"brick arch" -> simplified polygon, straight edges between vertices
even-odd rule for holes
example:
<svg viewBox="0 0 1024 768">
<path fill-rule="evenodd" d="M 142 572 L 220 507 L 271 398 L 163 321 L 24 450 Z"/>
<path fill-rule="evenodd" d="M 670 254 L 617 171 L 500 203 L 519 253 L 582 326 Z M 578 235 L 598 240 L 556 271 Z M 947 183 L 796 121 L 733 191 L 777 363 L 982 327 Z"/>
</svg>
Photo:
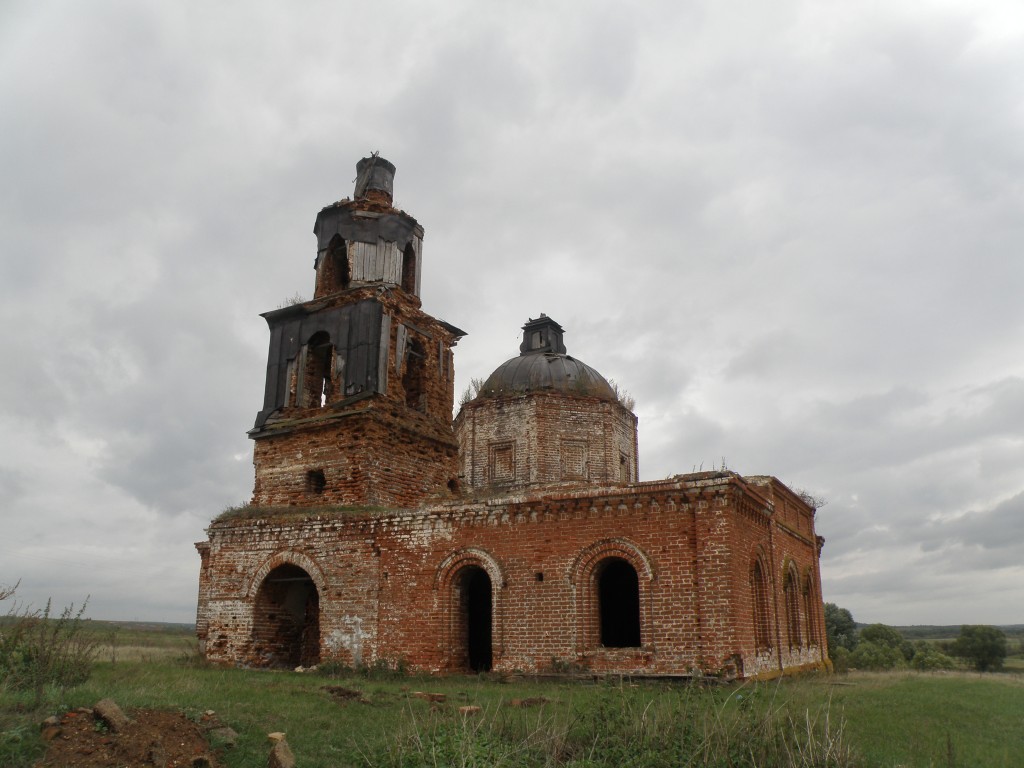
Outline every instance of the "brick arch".
<svg viewBox="0 0 1024 768">
<path fill-rule="evenodd" d="M 580 653 L 600 646 L 600 632 L 599 601 L 596 578 L 599 567 L 609 559 L 620 559 L 630 564 L 638 575 L 641 642 L 641 648 L 653 648 L 652 585 L 656 577 L 656 571 L 649 556 L 637 545 L 624 538 L 599 540 L 582 551 L 570 567 L 568 575 L 575 606 L 576 647 Z"/>
<path fill-rule="evenodd" d="M 768 558 L 762 547 L 758 545 L 752 548 L 749 558 L 749 586 L 751 601 L 751 614 L 754 644 L 757 653 L 772 649 L 772 644 L 770 597 L 772 590 L 772 574 L 767 564 Z"/>
<path fill-rule="evenodd" d="M 463 668 L 461 654 L 464 649 L 461 645 L 463 616 L 456 587 L 459 574 L 468 567 L 479 567 L 487 573 L 491 583 L 491 618 L 493 665 L 498 664 L 504 652 L 504 619 L 505 607 L 502 593 L 508 583 L 505 572 L 499 561 L 486 550 L 471 547 L 457 550 L 449 554 L 440 564 L 435 574 L 433 589 L 438 592 L 439 606 L 441 610 L 441 640 L 443 667 L 450 669 Z"/>
<path fill-rule="evenodd" d="M 325 595 L 326 581 L 321 568 L 310 557 L 300 552 L 286 550 L 274 554 L 265 560 L 261 566 L 256 570 L 247 587 L 245 595 L 247 599 L 253 600 L 266 577 L 273 569 L 286 564 L 298 566 L 307 572 L 313 581 L 321 598 Z"/>
<path fill-rule="evenodd" d="M 500 589 L 504 589 L 507 583 L 504 571 L 497 559 L 485 550 L 478 548 L 464 548 L 451 553 L 440 564 L 435 575 L 434 588 L 436 590 L 450 586 L 451 580 L 457 572 L 467 565 L 477 565 L 486 570 L 493 584 Z"/>
<path fill-rule="evenodd" d="M 312 559 L 300 552 L 285 551 L 269 556 L 255 572 L 246 591 L 246 602 L 251 618 L 250 654 L 252 663 L 258 666 L 293 667 L 297 665 L 310 666 L 320 663 L 322 650 L 321 621 L 325 583 L 322 571 Z M 294 569 L 283 578 L 270 580 L 274 573 L 283 568 Z M 298 577 L 299 572 L 309 577 Z"/>
</svg>

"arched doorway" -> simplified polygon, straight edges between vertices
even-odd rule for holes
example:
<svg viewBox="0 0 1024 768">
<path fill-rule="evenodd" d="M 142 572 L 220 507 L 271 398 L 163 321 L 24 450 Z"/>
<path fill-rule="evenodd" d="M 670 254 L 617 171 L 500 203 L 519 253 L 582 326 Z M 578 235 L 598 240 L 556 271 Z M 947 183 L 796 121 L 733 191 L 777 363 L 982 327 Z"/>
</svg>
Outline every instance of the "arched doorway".
<svg viewBox="0 0 1024 768">
<path fill-rule="evenodd" d="M 458 649 L 466 667 L 473 672 L 486 672 L 492 668 L 493 658 L 492 644 L 493 622 L 492 582 L 486 570 L 479 566 L 472 565 L 461 569 L 456 581 L 459 596 L 458 605 L 457 629 Z"/>
<path fill-rule="evenodd" d="M 316 665 L 320 660 L 319 595 L 311 576 L 302 567 L 284 563 L 270 571 L 260 586 L 255 599 L 253 623 L 253 644 L 256 655 L 265 665 L 289 667 Z"/>
<path fill-rule="evenodd" d="M 597 581 L 600 627 L 600 644 L 605 647 L 615 648 L 641 647 L 639 581 L 637 572 L 629 562 L 620 558 L 613 557 L 607 559 L 599 566 Z"/>
</svg>

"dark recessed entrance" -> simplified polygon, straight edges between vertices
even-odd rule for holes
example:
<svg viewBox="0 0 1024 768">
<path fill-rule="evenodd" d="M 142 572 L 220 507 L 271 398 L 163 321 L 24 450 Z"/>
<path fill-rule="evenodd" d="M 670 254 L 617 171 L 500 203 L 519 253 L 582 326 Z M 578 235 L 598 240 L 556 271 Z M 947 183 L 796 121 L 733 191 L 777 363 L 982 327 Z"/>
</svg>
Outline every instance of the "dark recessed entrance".
<svg viewBox="0 0 1024 768">
<path fill-rule="evenodd" d="M 264 580 L 257 594 L 254 609 L 253 636 L 255 654 L 259 661 L 269 666 L 311 666 L 320 662 L 319 597 L 315 585 L 308 573 L 297 565 L 285 564 L 273 569 Z"/>
<path fill-rule="evenodd" d="M 466 661 L 469 669 L 475 672 L 489 671 L 492 666 L 492 585 L 490 577 L 484 569 L 478 566 L 471 566 L 464 569 L 460 575 L 460 628 L 465 634 Z"/>
<path fill-rule="evenodd" d="M 640 618 L 639 581 L 636 570 L 626 561 L 619 558 L 610 558 L 602 564 L 598 576 L 598 590 L 600 621 L 600 637 L 601 645 L 614 648 L 637 647 L 641 646 Z"/>
</svg>

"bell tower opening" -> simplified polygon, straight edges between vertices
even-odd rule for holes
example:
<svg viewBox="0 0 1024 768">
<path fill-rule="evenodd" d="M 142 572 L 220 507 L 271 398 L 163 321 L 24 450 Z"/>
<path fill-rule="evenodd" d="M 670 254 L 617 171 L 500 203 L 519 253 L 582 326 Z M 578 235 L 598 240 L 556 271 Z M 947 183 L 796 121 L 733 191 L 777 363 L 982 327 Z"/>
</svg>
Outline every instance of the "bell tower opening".
<svg viewBox="0 0 1024 768">
<path fill-rule="evenodd" d="M 406 366 L 402 381 L 402 385 L 405 392 L 406 405 L 414 410 L 425 411 L 426 395 L 425 389 L 426 379 L 426 357 L 424 345 L 418 339 L 410 339 L 406 348 Z"/>
<path fill-rule="evenodd" d="M 412 294 L 417 294 L 416 285 L 416 257 L 415 250 L 411 242 L 406 245 L 404 250 L 402 259 L 401 288 L 406 292 Z"/>
<path fill-rule="evenodd" d="M 303 381 L 303 407 L 322 407 L 330 400 L 333 393 L 333 382 L 331 371 L 334 353 L 334 348 L 329 336 L 326 332 L 321 331 L 314 334 L 309 340 L 306 350 L 306 362 Z"/>
</svg>

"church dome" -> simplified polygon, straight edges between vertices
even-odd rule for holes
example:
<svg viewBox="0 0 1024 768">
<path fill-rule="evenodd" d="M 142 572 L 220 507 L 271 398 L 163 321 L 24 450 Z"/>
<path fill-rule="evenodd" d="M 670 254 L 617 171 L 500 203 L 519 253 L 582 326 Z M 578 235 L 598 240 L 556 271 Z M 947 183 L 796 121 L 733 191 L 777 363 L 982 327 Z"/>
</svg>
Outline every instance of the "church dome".
<svg viewBox="0 0 1024 768">
<path fill-rule="evenodd" d="M 553 320 L 542 314 L 538 320 L 531 320 L 523 327 L 524 337 L 520 355 L 503 363 L 486 379 L 479 392 L 479 397 L 492 397 L 523 394 L 540 391 L 553 391 L 575 396 L 592 397 L 612 401 L 618 400 L 615 391 L 605 378 L 593 368 L 567 354 L 562 339 L 563 329 Z"/>
</svg>

